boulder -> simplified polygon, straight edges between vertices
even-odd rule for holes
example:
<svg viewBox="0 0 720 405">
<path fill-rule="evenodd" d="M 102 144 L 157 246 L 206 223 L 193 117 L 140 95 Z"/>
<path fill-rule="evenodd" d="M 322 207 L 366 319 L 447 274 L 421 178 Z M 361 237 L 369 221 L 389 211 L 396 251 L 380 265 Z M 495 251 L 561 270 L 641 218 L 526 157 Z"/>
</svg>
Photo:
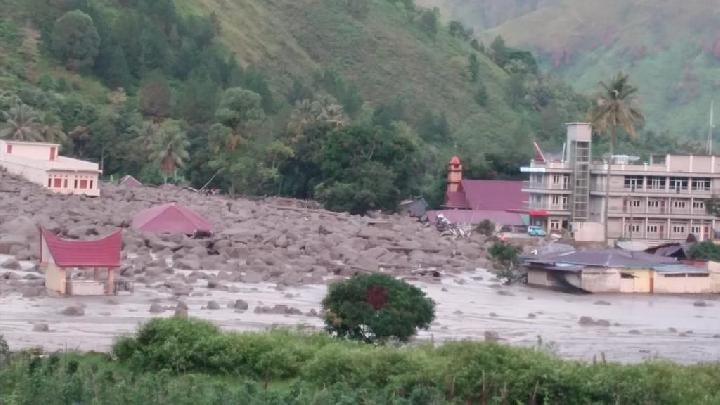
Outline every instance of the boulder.
<svg viewBox="0 0 720 405">
<path fill-rule="evenodd" d="M 206 307 L 209 310 L 219 310 L 220 308 L 220 306 L 216 301 L 212 300 L 210 301 L 209 301 Z"/>
<path fill-rule="evenodd" d="M 187 305 L 183 302 L 178 302 L 175 309 L 175 314 L 173 314 L 177 317 L 186 318 L 188 317 L 188 311 L 189 309 Z"/>
<path fill-rule="evenodd" d="M 67 307 L 61 311 L 61 314 L 68 316 L 81 316 L 85 315 L 85 313 L 84 308 L 78 305 L 72 305 Z"/>
<path fill-rule="evenodd" d="M 152 303 L 149 309 L 149 312 L 152 313 L 161 313 L 165 310 L 163 306 L 158 303 Z"/>
<path fill-rule="evenodd" d="M 255 308 L 254 312 L 261 314 L 270 314 L 293 315 L 302 315 L 302 313 L 299 309 L 282 304 L 279 304 L 272 307 L 264 306 L 259 306 Z"/>
<path fill-rule="evenodd" d="M 46 323 L 37 323 L 33 325 L 33 329 L 31 329 L 35 332 L 49 332 L 49 325 Z"/>
<path fill-rule="evenodd" d="M 239 311 L 243 311 L 248 310 L 249 306 L 247 302 L 241 299 L 238 299 L 228 304 L 228 307 Z"/>
</svg>

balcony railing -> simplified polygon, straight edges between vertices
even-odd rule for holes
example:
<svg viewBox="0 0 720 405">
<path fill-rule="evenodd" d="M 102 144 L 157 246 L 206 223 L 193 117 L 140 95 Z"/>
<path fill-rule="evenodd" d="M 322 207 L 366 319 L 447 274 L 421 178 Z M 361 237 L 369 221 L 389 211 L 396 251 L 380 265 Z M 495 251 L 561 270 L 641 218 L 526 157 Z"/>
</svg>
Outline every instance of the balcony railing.
<svg viewBox="0 0 720 405">
<path fill-rule="evenodd" d="M 720 189 L 716 188 L 693 189 L 689 187 L 681 188 L 661 188 L 641 187 L 637 188 L 610 186 L 610 193 L 623 193 L 639 195 L 648 194 L 662 194 L 670 197 L 674 195 L 689 196 L 703 196 L 708 197 L 713 195 L 720 194 Z M 596 192 L 605 193 L 605 187 L 601 184 L 591 188 L 591 192 Z"/>
<path fill-rule="evenodd" d="M 566 191 L 570 191 L 569 184 L 563 184 L 561 183 L 557 184 L 542 182 L 537 182 L 523 181 L 523 188 L 529 189 L 542 190 L 551 190 Z"/>
</svg>

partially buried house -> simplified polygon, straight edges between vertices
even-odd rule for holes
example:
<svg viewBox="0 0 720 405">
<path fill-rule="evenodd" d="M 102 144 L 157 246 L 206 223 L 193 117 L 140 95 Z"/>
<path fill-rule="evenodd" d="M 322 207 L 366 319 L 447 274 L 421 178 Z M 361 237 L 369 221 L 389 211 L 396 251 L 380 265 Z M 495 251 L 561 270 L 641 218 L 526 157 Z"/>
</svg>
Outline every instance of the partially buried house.
<svg viewBox="0 0 720 405">
<path fill-rule="evenodd" d="M 0 166 L 12 174 L 20 176 L 30 182 L 35 183 L 55 193 L 94 196 L 100 196 L 99 177 L 101 171 L 97 163 L 66 157 L 59 155 L 60 145 L 55 143 L 27 142 L 8 140 L 0 140 Z"/>
<path fill-rule="evenodd" d="M 40 265 L 45 274 L 45 283 L 48 290 L 61 295 L 106 295 L 115 293 L 114 271 L 121 265 L 121 231 L 118 230 L 103 238 L 89 241 L 64 239 L 45 229 L 40 228 L 41 242 Z"/>
</svg>

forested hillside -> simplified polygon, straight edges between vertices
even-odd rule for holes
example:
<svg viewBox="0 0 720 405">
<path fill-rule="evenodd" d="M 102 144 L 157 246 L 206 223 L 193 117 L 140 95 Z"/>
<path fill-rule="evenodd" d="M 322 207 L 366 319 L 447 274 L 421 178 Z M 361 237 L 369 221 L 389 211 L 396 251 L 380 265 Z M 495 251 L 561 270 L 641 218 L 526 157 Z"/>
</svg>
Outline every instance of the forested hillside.
<svg viewBox="0 0 720 405">
<path fill-rule="evenodd" d="M 0 0 L 0 86 L 1 136 L 12 138 L 62 142 L 65 153 L 101 162 L 106 176 L 132 174 L 147 182 L 188 182 L 195 186 L 220 187 L 229 192 L 260 195 L 274 194 L 319 199 L 332 209 L 360 212 L 373 208 L 393 208 L 399 199 L 420 194 L 438 202 L 442 192 L 445 163 L 452 153 L 462 154 L 471 177 L 517 177 L 517 166 L 530 157 L 531 138 L 557 145 L 563 134 L 562 122 L 579 119 L 587 108 L 586 100 L 560 81 L 539 74 L 532 54 L 509 48 L 490 54 L 464 25 L 442 23 L 438 11 L 417 7 L 412 0 Z"/>
<path fill-rule="evenodd" d="M 580 0 L 523 0 L 513 1 L 491 0 L 470 1 L 466 0 L 421 0 L 422 4 L 440 7 L 447 19 L 457 19 L 472 27 L 488 42 L 500 34 L 510 45 L 532 49 L 547 70 L 557 74 L 581 92 L 587 92 L 594 88 L 599 80 L 605 80 L 620 70 L 627 72 L 640 89 L 641 101 L 647 116 L 647 128 L 656 132 L 669 132 L 674 138 L 703 140 L 707 134 L 711 100 L 720 101 L 716 94 L 720 83 L 717 78 L 720 73 L 720 32 L 718 28 L 717 3 L 699 0 L 673 1 L 610 0 L 606 1 Z"/>
</svg>

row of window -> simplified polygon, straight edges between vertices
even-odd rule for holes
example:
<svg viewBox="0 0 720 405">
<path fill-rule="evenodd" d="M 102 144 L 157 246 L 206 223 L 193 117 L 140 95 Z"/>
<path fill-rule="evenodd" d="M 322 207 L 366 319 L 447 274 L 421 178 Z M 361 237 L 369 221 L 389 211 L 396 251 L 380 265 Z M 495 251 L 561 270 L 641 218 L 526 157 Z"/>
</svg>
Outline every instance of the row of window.
<svg viewBox="0 0 720 405">
<path fill-rule="evenodd" d="M 69 183 L 67 178 L 62 178 L 57 177 L 53 178 L 49 178 L 47 186 L 49 188 L 68 188 Z M 81 179 L 75 179 L 73 185 L 73 189 L 93 189 L 93 180 Z"/>
<path fill-rule="evenodd" d="M 666 204 L 664 200 L 648 200 L 647 203 L 648 208 L 664 208 Z M 689 206 L 688 201 L 684 200 L 673 200 L 672 203 L 672 207 L 678 209 L 684 209 Z M 692 201 L 692 209 L 704 209 L 705 205 L 704 201 Z M 634 199 L 629 201 L 629 206 L 639 208 L 641 205 L 641 199 Z"/>
<path fill-rule="evenodd" d="M 670 177 L 669 180 L 665 177 L 655 176 L 624 176 L 624 187 L 632 190 L 644 188 L 662 190 L 666 189 L 666 182 L 669 181 L 669 189 L 674 190 L 687 190 L 689 185 L 691 186 L 692 190 L 701 191 L 711 190 L 711 178 L 698 178 L 676 177 Z"/>
<path fill-rule="evenodd" d="M 672 224 L 670 230 L 675 234 L 685 234 L 688 226 L 681 224 Z M 653 224 L 649 224 L 647 227 L 647 233 L 662 233 L 664 230 L 664 226 L 660 225 Z M 627 228 L 629 232 L 639 233 L 641 230 L 641 225 L 637 224 L 629 224 Z M 690 233 L 697 235 L 701 234 L 702 230 L 702 226 L 694 225 L 690 227 Z M 707 233 L 707 226 L 706 231 Z"/>
</svg>

